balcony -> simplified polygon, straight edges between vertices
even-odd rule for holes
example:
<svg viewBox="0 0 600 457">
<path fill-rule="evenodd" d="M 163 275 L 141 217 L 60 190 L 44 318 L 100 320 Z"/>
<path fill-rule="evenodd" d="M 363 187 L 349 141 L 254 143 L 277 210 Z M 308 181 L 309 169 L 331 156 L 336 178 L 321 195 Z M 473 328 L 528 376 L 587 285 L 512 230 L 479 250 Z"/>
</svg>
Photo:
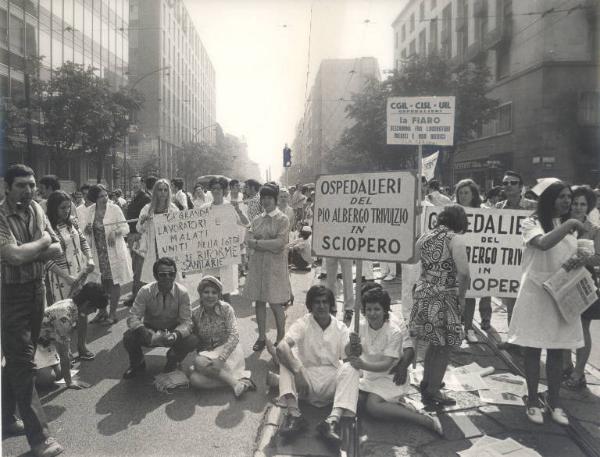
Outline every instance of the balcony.
<svg viewBox="0 0 600 457">
<path fill-rule="evenodd" d="M 498 26 L 492 30 L 488 31 L 485 35 L 483 39 L 483 46 L 484 50 L 494 49 L 504 44 L 509 43 L 512 37 L 512 16 L 510 16 L 501 18 L 498 22 Z"/>
</svg>

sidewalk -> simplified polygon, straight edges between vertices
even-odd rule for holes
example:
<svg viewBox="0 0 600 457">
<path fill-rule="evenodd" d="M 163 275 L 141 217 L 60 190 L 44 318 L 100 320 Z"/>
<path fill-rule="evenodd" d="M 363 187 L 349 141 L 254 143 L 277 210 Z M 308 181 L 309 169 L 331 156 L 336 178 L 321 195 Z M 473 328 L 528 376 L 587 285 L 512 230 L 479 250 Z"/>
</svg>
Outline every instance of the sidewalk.
<svg viewBox="0 0 600 457">
<path fill-rule="evenodd" d="M 360 421 L 360 457 L 410 456 L 415 457 L 451 456 L 472 446 L 478 438 L 486 435 L 501 439 L 509 437 L 547 457 L 585 457 L 586 453 L 581 446 L 581 432 L 596 452 L 600 452 L 600 372 L 591 366 L 587 376 L 589 389 L 581 393 L 574 393 L 563 390 L 561 394 L 566 400 L 565 405 L 570 415 L 576 419 L 575 427 L 563 427 L 556 424 L 547 416 L 544 425 L 536 425 L 527 420 L 523 406 L 492 405 L 482 402 L 477 392 L 446 392 L 457 401 L 457 405 L 438 413 L 444 429 L 444 439 L 416 425 L 375 420 L 359 409 Z M 489 335 L 480 332 L 480 342 L 476 344 L 464 344 L 451 356 L 451 367 L 466 365 L 475 362 L 484 367 L 494 366 L 494 375 L 511 372 L 511 366 L 521 364 L 518 355 L 507 361 L 500 356 L 494 342 L 506 337 L 506 313 L 499 301 L 494 301 L 493 328 Z M 314 434 L 302 437 L 291 445 L 283 445 L 275 435 L 281 419 L 281 409 L 273 405 L 267 411 L 257 446 L 256 456 L 322 456 L 337 455 L 321 444 Z M 397 279 L 383 284 L 393 298 L 393 311 L 400 315 L 401 281 Z M 409 397 L 417 401 L 421 396 L 414 387 Z M 485 381 L 492 387 L 500 382 L 486 376 Z M 318 412 L 310 411 L 309 419 L 319 420 Z M 540 373 L 546 378 L 543 368 Z"/>
</svg>

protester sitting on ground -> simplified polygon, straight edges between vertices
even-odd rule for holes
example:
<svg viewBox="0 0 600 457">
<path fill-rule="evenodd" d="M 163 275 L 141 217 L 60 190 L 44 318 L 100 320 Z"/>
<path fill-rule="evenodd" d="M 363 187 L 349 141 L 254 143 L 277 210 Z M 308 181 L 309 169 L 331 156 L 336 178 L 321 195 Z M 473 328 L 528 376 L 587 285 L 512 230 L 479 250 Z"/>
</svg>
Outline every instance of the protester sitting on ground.
<svg viewBox="0 0 600 457">
<path fill-rule="evenodd" d="M 90 281 L 102 283 L 110 297 L 109 314 L 103 309 L 90 321 L 94 323 L 103 322 L 114 324 L 118 321 L 117 314 L 117 309 L 121 293 L 121 286 L 130 283 L 133 277 L 131 265 L 131 258 L 124 238 L 129 232 L 129 227 L 125 220 L 122 210 L 116 205 L 109 201 L 106 189 L 102 184 L 91 186 L 87 196 L 94 204 L 87 210 L 84 234 L 88 240 L 96 268 L 88 276 Z"/>
<path fill-rule="evenodd" d="M 593 240 L 595 254 L 588 256 L 578 256 L 566 263 L 565 268 L 569 270 L 585 266 L 592 275 L 596 283 L 598 279 L 594 267 L 600 266 L 600 226 L 594 224 L 590 221 L 588 216 L 592 208 L 596 207 L 596 197 L 593 190 L 587 186 L 578 186 L 573 188 L 573 198 L 571 208 L 571 217 L 583 223 L 584 231 L 578 233 L 580 239 Z M 600 298 L 582 313 L 581 318 L 584 341 L 584 346 L 576 350 L 576 364 L 573 368 L 571 351 L 565 351 L 563 358 L 563 380 L 563 387 L 572 390 L 580 390 L 586 387 L 585 368 L 591 353 L 592 341 L 590 330 L 591 321 L 600 319 Z"/>
<path fill-rule="evenodd" d="M 138 221 L 136 227 L 141 236 L 138 253 L 144 257 L 141 275 L 141 283 L 151 283 L 154 279 L 153 266 L 158 258 L 158 249 L 156 243 L 155 225 L 153 219 L 155 215 L 180 211 L 172 202 L 171 191 L 171 187 L 167 179 L 161 178 L 156 181 L 152 190 L 151 202 L 145 205 L 140 212 Z"/>
<path fill-rule="evenodd" d="M 168 257 L 161 257 L 153 264 L 153 270 L 155 281 L 144 286 L 140 289 L 130 310 L 127 320 L 128 329 L 123 336 L 123 343 L 129 355 L 129 367 L 122 377 L 126 379 L 134 378 L 146 369 L 142 347 L 168 347 L 166 364 L 163 371 L 167 373 L 173 371 L 189 352 L 195 349 L 195 338 L 191 336 L 191 313 L 190 298 L 185 287 L 175 281 L 177 270 L 176 262 Z"/>
<path fill-rule="evenodd" d="M 66 192 L 59 190 L 51 193 L 47 201 L 47 215 L 51 225 L 60 241 L 62 249 L 62 254 L 48 263 L 46 267 L 49 287 L 50 302 L 54 303 L 73 296 L 73 293 L 82 287 L 89 273 L 93 271 L 95 267 L 90 248 L 86 238 L 81 231 L 75 219 L 71 218 L 71 202 Z M 93 359 L 93 354 L 86 350 L 84 344 L 80 348 L 80 359 Z"/>
<path fill-rule="evenodd" d="M 191 386 L 200 389 L 210 389 L 227 385 L 233 390 L 235 396 L 239 398 L 245 391 L 257 389 L 254 383 L 246 374 L 244 353 L 239 342 L 239 336 L 236 317 L 232 306 L 221 299 L 223 287 L 222 283 L 216 278 L 212 276 L 204 276 L 198 286 L 200 304 L 192 313 L 192 330 L 198 352 L 189 376 Z"/>
<path fill-rule="evenodd" d="M 108 296 L 102 286 L 97 283 L 87 283 L 71 298 L 60 300 L 45 309 L 37 348 L 34 358 L 37 367 L 36 376 L 36 384 L 41 387 L 50 385 L 64 377 L 67 388 L 78 389 L 88 387 L 87 384 L 71 378 L 71 365 L 70 344 L 74 328 L 77 327 L 77 341 L 79 347 L 84 347 L 87 335 L 86 326 L 80 324 L 86 321 L 88 315 L 104 308 L 108 305 Z"/>
<path fill-rule="evenodd" d="M 311 271 L 312 260 L 311 249 L 311 240 L 312 230 L 310 226 L 303 226 L 300 230 L 297 238 L 288 244 L 288 261 L 292 268 L 301 271 Z"/>
<path fill-rule="evenodd" d="M 278 345 L 276 351 L 280 363 L 279 386 L 279 404 L 286 408 L 287 412 L 278 434 L 286 438 L 291 438 L 306 429 L 308 425 L 299 408 L 298 400 L 303 399 L 318 407 L 323 407 L 333 402 L 333 407 L 328 418 L 316 426 L 320 436 L 334 444 L 340 444 L 339 422 L 342 416 L 355 416 L 358 397 L 359 373 L 349 364 L 341 361 L 350 355 L 359 355 L 360 347 L 348 345 L 349 331 L 345 324 L 335 318 L 335 299 L 332 291 L 323 286 L 314 285 L 307 291 L 306 306 L 309 312 L 291 325 L 284 338 Z"/>
<path fill-rule="evenodd" d="M 506 199 L 502 186 L 495 186 L 490 189 L 486 194 L 486 202 L 482 203 L 482 207 L 489 208 L 495 208 L 498 202 L 502 201 Z"/>
<path fill-rule="evenodd" d="M 553 178 L 549 178 L 535 185 L 540 195 L 535 214 L 521 223 L 521 230 L 525 247 L 522 262 L 523 275 L 508 333 L 508 342 L 523 347 L 525 370 L 528 394 L 526 398 L 526 414 L 529 420 L 542 425 L 544 408 L 540 402 L 538 391 L 541 350 L 547 349 L 546 368 L 548 391 L 543 400 L 554 421 L 563 425 L 568 425 L 568 418 L 561 406 L 559 396 L 561 381 L 563 350 L 581 348 L 584 344 L 581 320 L 577 319 L 569 322 L 564 319 L 549 293 L 541 285 L 562 267 L 577 251 L 577 240 L 574 232 L 582 233 L 586 230 L 582 222 L 570 217 L 572 194 L 570 187 L 562 181 Z"/>
<path fill-rule="evenodd" d="M 428 186 L 428 190 L 427 199 L 435 206 L 444 206 L 452 204 L 452 200 L 448 197 L 440 192 L 440 182 L 432 178 L 428 183 L 427 188 Z"/>
<path fill-rule="evenodd" d="M 258 331 L 258 337 L 253 346 L 254 352 L 262 351 L 266 345 L 266 303 L 269 303 L 274 316 L 277 330 L 276 343 L 283 338 L 285 331 L 285 314 L 284 307 L 291 297 L 291 287 L 289 277 L 286 247 L 289 240 L 289 220 L 276 206 L 279 189 L 278 185 L 274 183 L 266 183 L 260 190 L 260 203 L 265 212 L 256 217 L 251 223 L 247 239 L 247 245 L 249 256 L 249 271 L 243 294 L 248 300 L 255 301 L 255 308 Z"/>
<path fill-rule="evenodd" d="M 438 216 L 436 227 L 431 231 L 423 234 L 417 241 L 415 258 L 420 259 L 422 267 L 420 276 L 413 290 L 413 305 L 410 318 L 410 335 L 429 343 L 425 356 L 423 379 L 420 386 L 423 404 L 428 407 L 455 405 L 456 401 L 440 391 L 452 348 L 461 345 L 464 334 L 461 324 L 461 315 L 465 305 L 465 295 L 470 282 L 470 276 L 465 243 L 460 235 L 467 230 L 468 223 L 464 209 L 458 205 L 446 206 Z"/>
<path fill-rule="evenodd" d="M 361 295 L 362 309 L 359 326 L 359 334 L 351 337 L 360 341 L 362 352 L 360 356 L 349 356 L 348 361 L 356 370 L 362 370 L 362 376 L 360 380 L 360 391 L 366 394 L 366 412 L 377 418 L 391 420 L 401 420 L 415 423 L 442 434 L 441 423 L 436 417 L 416 411 L 402 402 L 403 397 L 409 392 L 410 384 L 407 374 L 415 355 L 412 341 L 404 323 L 391 323 L 390 317 L 391 300 L 389 294 L 380 287 L 368 290 Z"/>
<path fill-rule="evenodd" d="M 456 202 L 463 207 L 480 208 L 482 203 L 478 185 L 472 179 L 463 179 L 457 183 L 455 192 L 456 198 Z M 473 320 L 476 302 L 476 298 L 467 298 L 465 301 L 465 308 L 463 311 L 463 320 L 466 333 L 466 339 L 471 343 L 476 343 L 478 340 L 473 329 Z M 492 307 L 491 306 L 491 297 L 481 297 L 479 300 L 479 310 L 481 321 L 481 329 L 485 331 L 489 330 L 491 326 Z"/>
</svg>

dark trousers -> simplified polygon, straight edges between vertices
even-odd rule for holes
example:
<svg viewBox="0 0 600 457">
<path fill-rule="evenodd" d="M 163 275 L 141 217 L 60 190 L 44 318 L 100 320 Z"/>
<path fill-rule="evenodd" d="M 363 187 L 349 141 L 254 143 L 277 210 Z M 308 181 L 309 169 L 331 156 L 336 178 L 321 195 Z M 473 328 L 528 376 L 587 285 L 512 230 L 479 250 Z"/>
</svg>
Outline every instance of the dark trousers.
<svg viewBox="0 0 600 457">
<path fill-rule="evenodd" d="M 45 304 L 45 290 L 42 280 L 24 284 L 12 285 L 2 284 L 1 295 L 1 312 L 2 350 L 7 364 L 2 371 L 2 419 L 5 424 L 13 421 L 17 406 L 25 427 L 25 431 L 28 441 L 31 446 L 41 443 L 49 436 L 49 432 L 44 412 L 35 388 L 35 375 L 34 354 L 41 327 Z"/>
<path fill-rule="evenodd" d="M 145 326 L 141 326 L 134 330 L 129 329 L 124 333 L 123 340 L 124 346 L 128 353 L 131 367 L 135 367 L 141 364 L 144 358 L 142 347 L 151 347 L 151 341 L 152 337 L 157 331 L 157 329 L 153 329 Z M 198 338 L 193 334 L 179 340 L 171 347 L 167 353 L 167 364 L 172 364 L 181 362 L 189 352 L 195 350 L 198 345 Z M 174 328 L 168 330 L 173 332 Z"/>
<path fill-rule="evenodd" d="M 132 298 L 134 299 L 142 285 L 141 279 L 142 269 L 144 261 L 144 257 L 132 250 L 131 252 L 132 264 L 133 275 L 132 294 Z"/>
<path fill-rule="evenodd" d="M 472 329 L 472 323 L 474 315 L 476 303 L 476 298 L 465 298 L 465 307 L 463 319 L 464 323 L 465 329 L 466 330 Z M 492 314 L 491 297 L 481 297 L 479 300 L 479 309 L 481 320 L 485 320 L 490 321 Z"/>
<path fill-rule="evenodd" d="M 299 269 L 306 269 L 310 267 L 309 263 L 306 262 L 298 250 L 293 249 L 289 251 L 288 256 L 288 263 L 292 264 L 294 266 Z"/>
</svg>

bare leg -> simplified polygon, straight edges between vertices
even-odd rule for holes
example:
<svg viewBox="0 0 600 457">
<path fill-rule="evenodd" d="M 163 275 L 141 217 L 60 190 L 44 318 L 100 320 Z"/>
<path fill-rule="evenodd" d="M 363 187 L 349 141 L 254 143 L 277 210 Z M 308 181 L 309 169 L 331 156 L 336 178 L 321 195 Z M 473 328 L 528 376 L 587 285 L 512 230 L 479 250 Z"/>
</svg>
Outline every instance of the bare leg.
<svg viewBox="0 0 600 457">
<path fill-rule="evenodd" d="M 210 378 L 219 381 L 218 386 L 225 384 L 231 387 L 235 392 L 235 388 L 239 381 L 240 380 L 234 378 L 231 372 L 226 368 L 218 370 L 213 367 L 210 359 L 201 355 L 199 355 L 195 360 L 194 365 L 196 373 L 206 378 Z"/>
<path fill-rule="evenodd" d="M 277 332 L 277 336 L 276 341 L 277 343 L 283 339 L 285 332 L 285 324 L 286 318 L 284 306 L 283 304 L 270 304 L 271 309 L 273 313 L 275 319 Z"/>
<path fill-rule="evenodd" d="M 591 352 L 592 340 L 590 330 L 591 320 L 582 319 L 582 323 L 584 339 L 584 346 L 576 350 L 576 365 L 574 371 L 577 380 L 584 376 L 585 372 L 585 367 L 589 358 Z"/>
<path fill-rule="evenodd" d="M 83 316 L 79 315 L 77 323 L 77 343 L 79 355 L 81 355 L 87 352 L 86 342 L 87 336 L 87 326 L 88 320 L 87 315 Z"/>
<path fill-rule="evenodd" d="M 117 314 L 116 314 L 120 296 L 120 284 L 115 284 L 113 283 L 110 290 L 110 307 L 109 318 L 117 320 Z"/>
<path fill-rule="evenodd" d="M 366 409 L 368 413 L 377 418 L 384 419 L 407 421 L 423 426 L 431 430 L 435 430 L 433 420 L 427 415 L 411 410 L 399 403 L 393 403 L 385 401 L 384 399 L 373 393 L 369 393 L 366 404 Z"/>
<path fill-rule="evenodd" d="M 257 324 L 258 328 L 259 340 L 266 340 L 266 302 L 256 301 L 255 304 L 255 309 Z"/>
<path fill-rule="evenodd" d="M 190 385 L 195 388 L 203 390 L 208 389 L 212 389 L 224 386 L 224 383 L 218 379 L 217 379 L 203 375 L 197 372 L 193 372 L 190 376 Z"/>
<path fill-rule="evenodd" d="M 432 370 L 432 362 L 435 356 L 434 352 L 434 347 L 431 343 L 427 347 L 424 359 L 423 385 L 427 386 L 430 382 L 430 378 Z"/>
<path fill-rule="evenodd" d="M 539 376 L 541 349 L 528 347 L 524 347 L 524 364 L 528 393 L 528 401 L 529 405 L 538 405 L 538 394 Z"/>
</svg>

